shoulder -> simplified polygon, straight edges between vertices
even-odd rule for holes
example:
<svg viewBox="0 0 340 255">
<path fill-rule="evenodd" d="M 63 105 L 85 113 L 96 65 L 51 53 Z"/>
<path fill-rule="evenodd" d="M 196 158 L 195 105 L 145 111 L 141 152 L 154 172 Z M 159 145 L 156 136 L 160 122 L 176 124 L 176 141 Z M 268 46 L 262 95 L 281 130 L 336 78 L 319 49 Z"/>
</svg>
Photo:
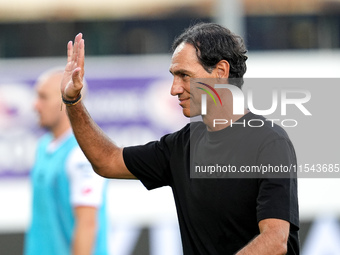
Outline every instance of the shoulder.
<svg viewBox="0 0 340 255">
<path fill-rule="evenodd" d="M 169 134 L 164 136 L 160 139 L 161 143 L 164 142 L 169 145 L 177 145 L 179 144 L 184 145 L 188 143 L 193 134 L 198 134 L 203 133 L 206 128 L 205 124 L 202 122 L 191 122 L 186 125 L 181 129 L 176 132 Z"/>
<path fill-rule="evenodd" d="M 77 150 L 79 149 L 81 153 L 81 151 L 79 147 L 78 143 L 73 133 L 66 139 L 65 143 L 68 143 L 70 147 L 70 149 L 71 147 L 73 151 L 75 149 Z"/>
<path fill-rule="evenodd" d="M 259 124 L 263 125 L 261 127 L 248 127 L 253 131 L 252 134 L 253 135 L 259 139 L 261 139 L 265 142 L 270 142 L 276 140 L 282 140 L 289 141 L 290 143 L 290 139 L 286 131 L 280 126 L 275 123 L 274 120 L 270 119 L 266 119 L 266 118 L 260 115 L 251 114 L 251 120 L 254 120 L 263 121 Z M 248 125 L 249 126 L 249 122 Z"/>
<path fill-rule="evenodd" d="M 163 136 L 158 140 L 152 141 L 147 143 L 143 145 L 131 146 L 124 147 L 123 154 L 125 161 L 129 161 L 130 155 L 134 155 L 133 157 L 135 158 L 135 155 L 140 155 L 147 153 L 154 155 L 156 152 L 161 151 L 162 153 L 169 154 L 170 152 L 179 148 L 185 148 L 189 146 L 190 140 L 190 136 L 193 130 L 197 128 L 203 124 L 195 123 L 189 123 L 179 130 L 175 132 L 167 134 Z"/>
<path fill-rule="evenodd" d="M 40 147 L 48 145 L 53 139 L 53 138 L 52 134 L 48 133 L 45 133 L 45 134 L 41 136 L 41 137 L 38 141 L 38 147 Z"/>
<path fill-rule="evenodd" d="M 92 173 L 93 170 L 92 169 L 91 165 L 82 151 L 79 146 L 75 146 L 70 152 L 67 158 L 66 165 L 67 169 L 69 174 L 73 175 L 79 173 L 77 172 L 81 172 L 87 174 Z"/>
<path fill-rule="evenodd" d="M 189 129 L 191 133 L 201 133 L 205 131 L 206 131 L 207 128 L 205 124 L 201 121 L 196 121 L 198 122 L 192 122 L 189 124 L 187 125 L 189 125 Z"/>
<path fill-rule="evenodd" d="M 83 163 L 89 164 L 89 163 L 86 157 L 82 151 L 79 146 L 74 146 L 71 150 L 68 156 L 68 164 L 85 164 Z"/>
<path fill-rule="evenodd" d="M 48 149 L 49 144 L 50 144 L 53 139 L 52 135 L 49 133 L 47 133 L 43 135 L 38 141 L 35 148 L 36 157 L 39 158 L 39 155 L 43 155 Z"/>
<path fill-rule="evenodd" d="M 170 136 L 174 137 L 178 137 L 185 136 L 183 137 L 190 136 L 190 134 L 191 134 L 199 132 L 200 133 L 207 129 L 206 128 L 205 124 L 201 121 L 196 121 L 198 122 L 193 122 L 189 123 L 181 129 L 178 131 L 174 133 L 170 134 Z"/>
</svg>

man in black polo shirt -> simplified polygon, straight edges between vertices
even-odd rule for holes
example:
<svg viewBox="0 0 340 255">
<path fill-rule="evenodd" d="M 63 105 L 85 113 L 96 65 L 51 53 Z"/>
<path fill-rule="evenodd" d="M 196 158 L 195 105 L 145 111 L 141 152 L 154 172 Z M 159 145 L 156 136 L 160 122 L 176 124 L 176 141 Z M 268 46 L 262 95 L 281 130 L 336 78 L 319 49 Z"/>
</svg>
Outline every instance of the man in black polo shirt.
<svg viewBox="0 0 340 255">
<path fill-rule="evenodd" d="M 62 95 L 77 140 L 97 173 L 108 178 L 138 178 L 149 189 L 168 185 L 172 188 L 176 204 L 182 239 L 184 254 L 262 254 L 299 254 L 299 246 L 298 233 L 299 225 L 296 177 L 289 174 L 283 178 L 274 178 L 268 176 L 252 178 L 238 178 L 231 173 L 219 178 L 191 178 L 194 171 L 215 167 L 232 166 L 239 170 L 246 166 L 270 166 L 274 167 L 296 165 L 296 159 L 294 149 L 287 135 L 283 129 L 248 111 L 243 114 L 233 114 L 232 97 L 227 90 L 220 92 L 221 108 L 214 112 L 210 111 L 202 117 L 203 121 L 189 124 L 177 132 L 165 136 L 160 139 L 142 146 L 119 148 L 100 130 L 90 117 L 81 101 L 82 80 L 84 72 L 84 41 L 79 33 L 73 42 L 68 43 L 68 61 L 61 87 Z M 234 35 L 227 29 L 215 24 L 202 23 L 191 27 L 175 40 L 170 68 L 173 78 L 171 94 L 178 97 L 184 115 L 188 117 L 200 115 L 202 106 L 200 89 L 190 86 L 191 82 L 197 79 L 211 79 L 224 80 L 235 79 L 234 86 L 242 87 L 245 70 L 246 50 L 240 37 Z M 264 125 L 259 128 L 252 128 L 246 125 L 252 119 L 263 120 Z M 214 125 L 213 120 L 222 116 L 229 121 L 227 125 Z M 208 101 L 209 108 L 212 103 Z"/>
</svg>

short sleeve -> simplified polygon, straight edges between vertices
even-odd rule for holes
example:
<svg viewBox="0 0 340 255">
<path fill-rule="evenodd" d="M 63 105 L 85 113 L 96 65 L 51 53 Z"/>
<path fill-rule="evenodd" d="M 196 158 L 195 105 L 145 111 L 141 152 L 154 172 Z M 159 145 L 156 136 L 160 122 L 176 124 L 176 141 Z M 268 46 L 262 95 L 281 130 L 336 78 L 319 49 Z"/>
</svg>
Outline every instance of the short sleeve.
<svg viewBox="0 0 340 255">
<path fill-rule="evenodd" d="M 280 175 L 287 178 L 267 178 L 259 179 L 259 192 L 257 202 L 257 217 L 258 221 L 268 218 L 276 218 L 288 221 L 289 222 L 298 229 L 299 227 L 299 212 L 298 207 L 297 184 L 297 179 L 296 174 L 289 173 L 286 175 Z M 267 166 L 288 166 L 296 164 L 296 158 L 293 146 L 289 140 L 282 138 L 273 141 L 266 145 L 261 151 L 258 159 L 258 163 Z"/>
<path fill-rule="evenodd" d="M 70 182 L 71 202 L 72 206 L 89 206 L 98 207 L 102 204 L 103 200 L 104 192 L 104 188 L 106 184 L 106 179 L 96 174 L 93 169 L 91 165 L 79 147 L 77 147 L 72 150 L 68 158 L 67 163 L 67 170 Z"/>
<path fill-rule="evenodd" d="M 169 148 L 167 144 L 168 136 L 163 136 L 160 141 L 154 141 L 144 145 L 138 146 L 124 147 L 123 153 L 124 161 L 129 171 L 139 179 L 144 185 L 149 190 L 168 185 L 169 183 L 170 166 L 169 162 L 170 154 Z"/>
</svg>

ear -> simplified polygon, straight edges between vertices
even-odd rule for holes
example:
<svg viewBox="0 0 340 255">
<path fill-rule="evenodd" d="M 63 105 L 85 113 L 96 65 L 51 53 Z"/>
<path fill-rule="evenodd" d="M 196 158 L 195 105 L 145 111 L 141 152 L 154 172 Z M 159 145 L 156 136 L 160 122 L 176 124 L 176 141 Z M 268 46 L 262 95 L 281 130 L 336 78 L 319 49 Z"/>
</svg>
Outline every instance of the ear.
<svg viewBox="0 0 340 255">
<path fill-rule="evenodd" d="M 229 73 L 230 67 L 229 62 L 225 60 L 223 60 L 219 61 L 216 65 L 215 70 L 218 78 L 227 78 L 229 77 Z"/>
</svg>

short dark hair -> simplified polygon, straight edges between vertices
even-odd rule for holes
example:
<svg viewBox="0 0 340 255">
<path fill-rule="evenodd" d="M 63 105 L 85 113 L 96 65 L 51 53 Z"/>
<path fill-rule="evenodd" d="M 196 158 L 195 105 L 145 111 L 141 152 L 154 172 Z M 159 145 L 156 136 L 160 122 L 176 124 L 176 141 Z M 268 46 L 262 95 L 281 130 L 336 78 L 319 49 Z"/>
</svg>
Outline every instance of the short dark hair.
<svg viewBox="0 0 340 255">
<path fill-rule="evenodd" d="M 230 67 L 229 78 L 235 78 L 234 85 L 241 87 L 243 84 L 243 76 L 246 71 L 246 61 L 248 57 L 245 55 L 247 51 L 242 38 L 239 36 L 234 34 L 228 29 L 217 24 L 211 23 L 199 23 L 192 26 L 187 29 L 178 37 L 174 41 L 172 47 L 173 53 L 179 44 L 183 42 L 188 43 L 194 46 L 200 63 L 207 72 L 211 73 L 219 61 L 224 60 L 228 61 Z"/>
</svg>

